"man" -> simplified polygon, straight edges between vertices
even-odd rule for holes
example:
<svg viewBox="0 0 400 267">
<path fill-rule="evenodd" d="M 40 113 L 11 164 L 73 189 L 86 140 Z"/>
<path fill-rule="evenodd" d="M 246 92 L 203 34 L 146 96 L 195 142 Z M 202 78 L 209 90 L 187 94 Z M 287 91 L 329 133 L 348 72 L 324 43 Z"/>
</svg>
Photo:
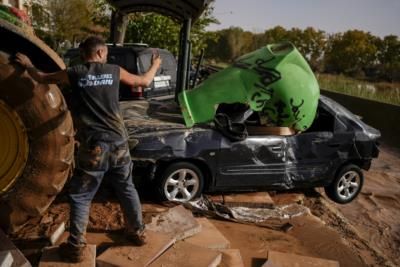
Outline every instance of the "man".
<svg viewBox="0 0 400 267">
<path fill-rule="evenodd" d="M 81 57 L 85 63 L 54 73 L 44 73 L 36 69 L 28 57 L 20 53 L 16 54 L 16 61 L 22 65 L 35 80 L 41 83 L 63 83 L 71 86 L 74 105 L 73 110 L 77 132 L 76 138 L 80 144 L 78 151 L 77 166 L 75 173 L 70 182 L 69 194 L 71 211 L 70 212 L 70 235 L 67 243 L 61 246 L 61 255 L 68 260 L 74 262 L 79 262 L 83 260 L 83 252 L 86 245 L 85 234 L 89 216 L 90 204 L 101 183 L 106 172 L 118 196 L 126 221 L 126 235 L 136 245 L 143 245 L 145 240 L 140 201 L 131 177 L 132 165 L 128 144 L 128 137 L 119 108 L 119 85 L 120 81 L 132 87 L 149 86 L 161 64 L 161 57 L 153 55 L 152 65 L 145 74 L 141 76 L 133 75 L 117 65 L 106 64 L 108 49 L 103 40 L 97 37 L 89 37 L 80 45 Z"/>
</svg>

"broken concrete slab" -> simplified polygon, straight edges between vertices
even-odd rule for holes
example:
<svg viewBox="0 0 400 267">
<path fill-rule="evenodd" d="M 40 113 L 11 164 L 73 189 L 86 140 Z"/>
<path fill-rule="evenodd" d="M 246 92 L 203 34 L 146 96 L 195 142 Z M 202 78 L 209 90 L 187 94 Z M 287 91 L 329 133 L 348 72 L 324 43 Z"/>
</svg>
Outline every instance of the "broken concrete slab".
<svg viewBox="0 0 400 267">
<path fill-rule="evenodd" d="M 206 248 L 215 249 L 226 249 L 230 247 L 230 243 L 222 233 L 206 218 L 197 218 L 196 220 L 200 223 L 201 227 L 201 232 L 198 234 L 188 238 L 183 241 Z"/>
<path fill-rule="evenodd" d="M 266 263 L 261 267 L 290 267 L 294 266 L 299 267 L 339 267 L 339 263 L 337 261 L 329 260 L 318 258 L 303 256 L 293 254 L 285 253 L 274 251 L 268 251 L 268 258 Z"/>
<path fill-rule="evenodd" d="M 252 193 L 234 194 L 225 195 L 223 196 L 224 200 L 224 204 L 228 206 L 237 206 L 255 208 L 270 208 L 274 206 L 274 202 L 270 196 L 268 192 L 256 192 Z"/>
<path fill-rule="evenodd" d="M 3 251 L 1 252 L 0 253 L 0 267 L 11 267 L 14 261 L 12 255 L 9 251 Z"/>
<path fill-rule="evenodd" d="M 0 229 L 0 252 L 3 252 L 7 254 L 8 252 L 12 255 L 13 261 L 13 262 L 12 266 L 19 267 L 31 267 L 31 265 L 27 259 L 25 257 L 20 250 L 18 250 L 11 240 L 10 240 L 4 232 Z"/>
<path fill-rule="evenodd" d="M 131 246 L 120 246 L 112 247 L 108 249 L 97 258 L 97 266 L 100 267 L 126 266 L 133 267 L 146 267 L 155 260 L 170 247 L 175 243 L 175 238 L 169 235 L 162 234 L 147 230 L 146 233 L 146 239 L 147 243 L 143 246 L 139 247 Z"/>
<path fill-rule="evenodd" d="M 178 242 L 168 250 L 155 261 L 148 266 L 153 267 L 177 267 L 175 266 L 184 267 L 217 267 L 221 262 L 222 257 L 222 253 L 218 251 L 204 248 L 185 242 Z"/>
<path fill-rule="evenodd" d="M 244 264 L 239 249 L 223 249 L 225 250 L 220 250 L 222 253 L 222 260 L 220 265 L 218 266 L 221 267 L 244 267 Z"/>
<path fill-rule="evenodd" d="M 55 245 L 60 238 L 62 236 L 66 229 L 65 222 L 62 222 L 62 223 L 49 228 L 46 234 L 47 235 L 49 240 L 50 240 L 51 245 Z"/>
<path fill-rule="evenodd" d="M 48 247 L 44 249 L 41 259 L 39 263 L 39 267 L 95 267 L 96 265 L 96 246 L 94 245 L 87 245 L 84 252 L 85 254 L 85 258 L 82 262 L 78 263 L 72 263 L 66 262 L 62 260 L 59 254 L 59 248 L 56 246 L 52 247 Z"/>
<path fill-rule="evenodd" d="M 174 236 L 176 240 L 182 240 L 198 233 L 201 231 L 201 226 L 197 220 L 193 216 L 192 212 L 186 209 L 182 205 L 169 209 L 167 212 L 159 214 L 153 217 L 151 223 L 146 225 L 147 229 L 152 231 Z"/>
</svg>

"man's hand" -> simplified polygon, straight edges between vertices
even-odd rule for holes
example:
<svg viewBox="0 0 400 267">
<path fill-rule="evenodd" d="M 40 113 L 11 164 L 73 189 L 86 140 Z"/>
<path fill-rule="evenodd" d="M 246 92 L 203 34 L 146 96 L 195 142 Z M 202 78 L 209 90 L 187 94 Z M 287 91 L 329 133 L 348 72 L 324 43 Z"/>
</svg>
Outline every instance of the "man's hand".
<svg viewBox="0 0 400 267">
<path fill-rule="evenodd" d="M 23 68 L 25 68 L 31 77 L 35 80 L 40 83 L 47 84 L 69 84 L 69 80 L 68 75 L 66 70 L 63 70 L 51 73 L 45 73 L 40 71 L 36 69 L 29 58 L 25 55 L 21 53 L 17 53 L 15 61 L 20 64 Z"/>
<path fill-rule="evenodd" d="M 21 53 L 17 53 L 16 56 L 16 57 L 15 61 L 21 65 L 21 66 L 25 68 L 25 69 L 34 67 L 34 66 L 29 58 L 25 55 Z"/>
<path fill-rule="evenodd" d="M 155 65 L 157 69 L 161 66 L 162 60 L 159 53 L 158 54 L 158 50 L 156 54 L 153 50 L 152 60 L 152 64 L 154 67 Z"/>
</svg>

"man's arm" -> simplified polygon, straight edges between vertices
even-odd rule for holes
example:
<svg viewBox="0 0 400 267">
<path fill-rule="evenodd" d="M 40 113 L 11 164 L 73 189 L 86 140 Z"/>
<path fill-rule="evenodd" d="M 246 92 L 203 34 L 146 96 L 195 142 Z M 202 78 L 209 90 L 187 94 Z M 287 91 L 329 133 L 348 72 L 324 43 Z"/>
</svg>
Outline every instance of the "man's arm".
<svg viewBox="0 0 400 267">
<path fill-rule="evenodd" d="M 51 73 L 46 73 L 42 72 L 35 68 L 30 59 L 25 55 L 21 53 L 17 53 L 16 56 L 16 62 L 17 62 L 28 71 L 29 75 L 35 80 L 40 83 L 47 84 L 69 84 L 69 80 L 68 75 L 66 70 L 62 70 L 57 72 Z"/>
<path fill-rule="evenodd" d="M 152 65 L 146 73 L 142 75 L 135 75 L 130 73 L 124 69 L 120 67 L 120 79 L 123 83 L 128 85 L 132 87 L 148 87 L 151 83 L 152 82 L 157 71 L 161 64 L 161 59 L 159 55 L 157 56 L 153 55 L 152 61 Z"/>
</svg>

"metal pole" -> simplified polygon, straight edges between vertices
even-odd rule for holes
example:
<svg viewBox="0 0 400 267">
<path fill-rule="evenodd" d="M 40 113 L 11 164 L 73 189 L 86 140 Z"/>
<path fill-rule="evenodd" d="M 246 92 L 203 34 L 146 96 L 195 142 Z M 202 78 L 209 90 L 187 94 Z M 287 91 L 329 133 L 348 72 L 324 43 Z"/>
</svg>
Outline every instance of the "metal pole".
<svg viewBox="0 0 400 267">
<path fill-rule="evenodd" d="M 187 18 L 183 23 L 180 33 L 180 48 L 178 61 L 177 80 L 177 84 L 175 94 L 175 100 L 177 103 L 179 93 L 184 91 L 187 83 L 188 75 L 189 57 L 190 51 L 189 42 L 190 38 L 191 22 L 191 18 Z"/>
</svg>

